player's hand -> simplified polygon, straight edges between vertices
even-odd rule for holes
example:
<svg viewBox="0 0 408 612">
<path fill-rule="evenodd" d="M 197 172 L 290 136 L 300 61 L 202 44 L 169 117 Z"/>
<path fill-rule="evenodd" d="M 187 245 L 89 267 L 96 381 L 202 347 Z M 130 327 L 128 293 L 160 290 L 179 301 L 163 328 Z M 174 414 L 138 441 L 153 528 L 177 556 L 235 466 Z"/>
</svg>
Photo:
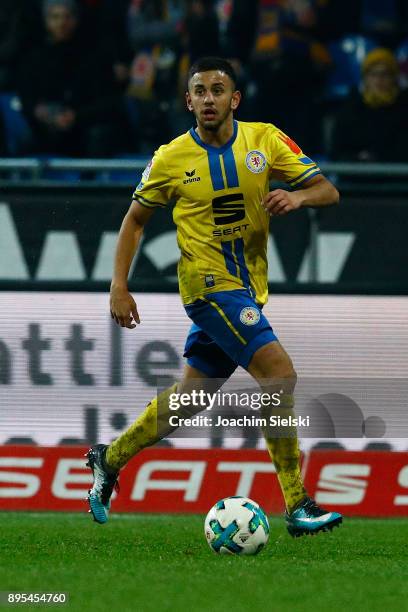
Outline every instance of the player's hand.
<svg viewBox="0 0 408 612">
<path fill-rule="evenodd" d="M 136 324 L 140 324 L 140 320 L 135 301 L 127 289 L 123 287 L 118 287 L 112 286 L 110 293 L 110 311 L 112 319 L 114 319 L 118 325 L 131 329 L 135 328 Z"/>
<path fill-rule="evenodd" d="M 289 192 L 279 188 L 268 193 L 265 197 L 263 203 L 264 209 L 272 216 L 278 216 L 286 214 L 294 210 L 297 210 L 301 205 L 301 200 L 299 192 Z"/>
</svg>

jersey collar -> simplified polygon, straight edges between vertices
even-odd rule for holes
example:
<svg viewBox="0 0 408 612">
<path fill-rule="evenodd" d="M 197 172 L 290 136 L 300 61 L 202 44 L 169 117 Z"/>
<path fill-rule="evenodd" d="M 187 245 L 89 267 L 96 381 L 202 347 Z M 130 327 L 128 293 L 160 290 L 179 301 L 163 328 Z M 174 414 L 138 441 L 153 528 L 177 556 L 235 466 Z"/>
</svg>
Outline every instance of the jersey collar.
<svg viewBox="0 0 408 612">
<path fill-rule="evenodd" d="M 234 129 L 232 137 L 225 144 L 220 147 L 216 147 L 212 145 L 207 144 L 203 142 L 193 127 L 188 131 L 197 144 L 208 151 L 216 152 L 221 155 L 224 152 L 230 147 L 231 147 L 235 140 L 237 136 L 238 130 L 238 122 L 234 119 Z"/>
</svg>

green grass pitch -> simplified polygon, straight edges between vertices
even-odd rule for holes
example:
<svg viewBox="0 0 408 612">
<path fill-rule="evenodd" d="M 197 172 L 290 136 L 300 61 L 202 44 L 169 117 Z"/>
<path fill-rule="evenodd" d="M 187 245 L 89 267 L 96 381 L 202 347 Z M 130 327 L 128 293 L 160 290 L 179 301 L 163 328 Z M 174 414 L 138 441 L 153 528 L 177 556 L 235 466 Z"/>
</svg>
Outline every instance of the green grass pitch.
<svg viewBox="0 0 408 612">
<path fill-rule="evenodd" d="M 109 523 L 103 526 L 93 523 L 89 515 L 53 513 L 35 514 L 1 512 L 0 517 L 0 591 L 69 592 L 70 602 L 53 608 L 61 610 L 162 612 L 239 611 L 251 612 L 288 611 L 302 612 L 403 611 L 408 607 L 408 564 L 407 560 L 408 520 L 345 519 L 343 526 L 333 532 L 294 540 L 286 533 L 282 517 L 272 517 L 269 545 L 256 557 L 217 556 L 209 548 L 203 535 L 203 517 L 195 515 L 113 515 Z M 21 609 L 39 609 L 45 606 L 22 605 Z"/>
</svg>

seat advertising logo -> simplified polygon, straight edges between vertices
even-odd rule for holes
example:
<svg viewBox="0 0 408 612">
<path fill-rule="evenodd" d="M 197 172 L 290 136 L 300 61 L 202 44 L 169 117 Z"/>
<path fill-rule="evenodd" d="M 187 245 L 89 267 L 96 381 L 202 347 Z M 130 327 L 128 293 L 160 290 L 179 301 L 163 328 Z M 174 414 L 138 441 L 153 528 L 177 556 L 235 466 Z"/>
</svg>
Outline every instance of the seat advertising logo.
<svg viewBox="0 0 408 612">
<path fill-rule="evenodd" d="M 245 218 L 245 211 L 244 198 L 242 193 L 235 194 L 231 194 L 215 197 L 212 201 L 214 220 L 215 225 L 221 225 L 238 222 Z"/>
</svg>

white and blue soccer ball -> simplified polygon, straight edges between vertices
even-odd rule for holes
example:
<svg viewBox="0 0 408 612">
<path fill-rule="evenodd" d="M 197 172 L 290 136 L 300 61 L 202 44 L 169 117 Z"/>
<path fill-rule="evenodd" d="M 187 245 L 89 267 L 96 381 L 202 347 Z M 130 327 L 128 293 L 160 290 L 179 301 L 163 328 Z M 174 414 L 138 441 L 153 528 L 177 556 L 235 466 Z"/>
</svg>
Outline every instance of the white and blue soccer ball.
<svg viewBox="0 0 408 612">
<path fill-rule="evenodd" d="M 221 554 L 256 555 L 266 544 L 269 537 L 269 523 L 266 515 L 260 506 L 254 501 L 248 498 L 239 496 L 225 498 L 219 501 L 211 508 L 206 517 L 204 526 L 206 539 L 211 549 L 215 552 Z"/>
</svg>

